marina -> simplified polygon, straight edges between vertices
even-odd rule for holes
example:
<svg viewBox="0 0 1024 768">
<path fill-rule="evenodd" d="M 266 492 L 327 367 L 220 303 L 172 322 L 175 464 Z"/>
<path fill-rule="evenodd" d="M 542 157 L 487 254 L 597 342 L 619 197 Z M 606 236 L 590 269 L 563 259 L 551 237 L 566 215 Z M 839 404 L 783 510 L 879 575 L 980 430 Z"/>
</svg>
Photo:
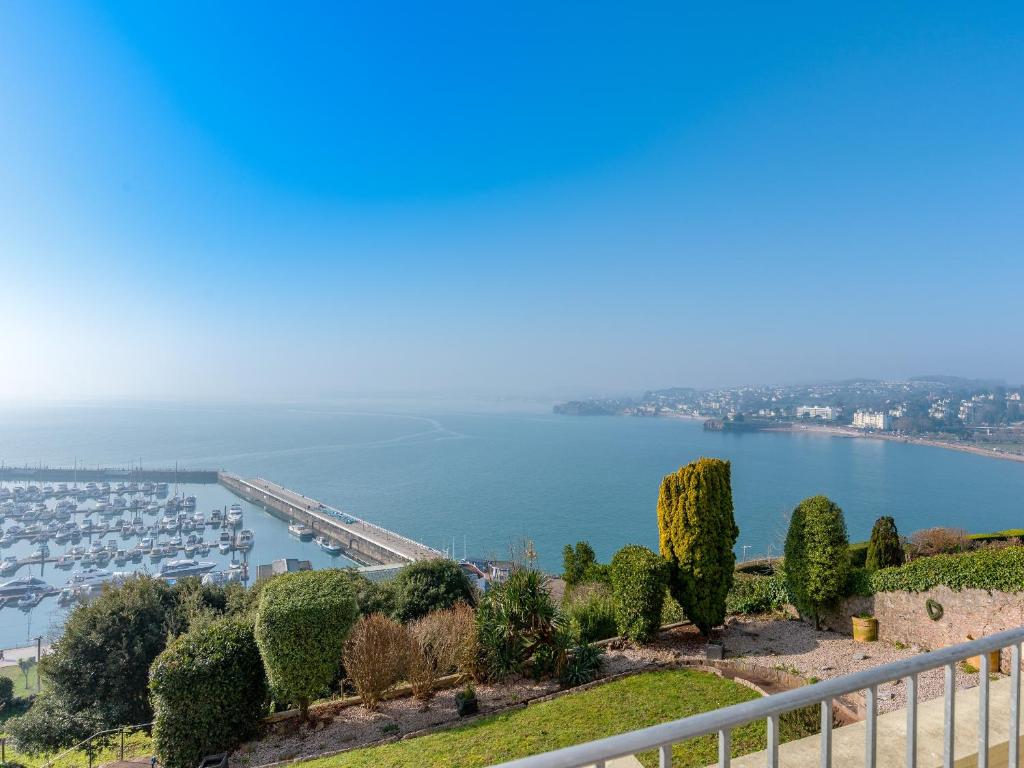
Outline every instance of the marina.
<svg viewBox="0 0 1024 768">
<path fill-rule="evenodd" d="M 257 564 L 288 557 L 310 562 L 313 568 L 408 562 L 419 557 L 442 556 L 436 551 L 415 543 L 318 502 L 305 501 L 317 510 L 295 510 L 293 500 L 306 497 L 265 481 L 246 481 L 229 475 L 227 482 L 177 483 L 149 478 L 138 472 L 116 479 L 83 481 L 74 470 L 46 470 L 48 480 L 17 476 L 7 467 L 0 482 L 0 648 L 31 641 L 37 635 L 56 638 L 68 612 L 78 601 L 89 599 L 107 585 L 141 572 L 168 581 L 195 576 L 211 584 L 252 583 Z M 301 528 L 298 535 L 287 535 L 289 525 Z M 203 479 L 221 478 L 223 473 L 204 473 Z"/>
</svg>

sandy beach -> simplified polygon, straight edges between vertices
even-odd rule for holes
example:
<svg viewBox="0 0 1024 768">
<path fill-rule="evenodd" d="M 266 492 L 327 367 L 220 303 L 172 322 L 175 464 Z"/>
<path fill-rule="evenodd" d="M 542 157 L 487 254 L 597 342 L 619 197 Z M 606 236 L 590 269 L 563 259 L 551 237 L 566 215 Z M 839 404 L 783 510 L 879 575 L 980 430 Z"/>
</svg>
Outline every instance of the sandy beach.
<svg viewBox="0 0 1024 768">
<path fill-rule="evenodd" d="M 809 425 L 796 424 L 787 427 L 771 428 L 762 431 L 821 434 L 834 437 L 875 439 L 947 449 L 993 458 L 1019 462 L 1024 462 L 1024 455 L 1009 453 L 1001 450 L 985 448 L 980 446 L 934 439 L 866 432 L 850 428 L 821 425 Z"/>
</svg>

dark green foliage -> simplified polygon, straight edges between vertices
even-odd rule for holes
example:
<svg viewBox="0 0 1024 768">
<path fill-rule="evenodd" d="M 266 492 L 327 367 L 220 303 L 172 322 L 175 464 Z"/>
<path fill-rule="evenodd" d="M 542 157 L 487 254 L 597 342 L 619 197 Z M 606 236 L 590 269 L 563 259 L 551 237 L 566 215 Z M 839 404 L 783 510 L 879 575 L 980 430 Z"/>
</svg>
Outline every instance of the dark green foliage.
<svg viewBox="0 0 1024 768">
<path fill-rule="evenodd" d="M 795 605 L 802 615 L 813 617 L 817 627 L 820 614 L 830 605 L 845 595 L 850 571 L 850 556 L 843 511 L 826 496 L 816 496 L 804 500 L 793 511 L 785 544 L 785 574 L 787 587 Z"/>
<path fill-rule="evenodd" d="M 767 576 L 759 576 L 737 573 L 732 588 L 727 597 L 727 613 L 732 614 L 758 614 L 782 611 L 791 601 L 784 577 L 780 573 Z"/>
<path fill-rule="evenodd" d="M 531 670 L 539 674 L 558 673 L 564 664 L 559 635 L 561 622 L 546 586 L 544 577 L 538 572 L 530 569 L 515 569 L 504 583 L 494 585 L 484 594 L 477 611 L 477 625 L 481 667 L 485 678 L 499 681 Z"/>
<path fill-rule="evenodd" d="M 612 557 L 611 572 L 616 623 L 619 634 L 635 642 L 642 643 L 649 641 L 661 626 L 661 618 L 669 571 L 668 563 L 649 549 L 639 545 L 626 545 Z"/>
<path fill-rule="evenodd" d="M 433 611 L 453 608 L 458 602 L 464 602 L 472 606 L 476 601 L 473 587 L 465 573 L 456 562 L 444 559 L 432 559 L 417 562 L 403 568 L 392 582 L 395 618 L 404 623 L 416 620 Z"/>
<path fill-rule="evenodd" d="M 610 588 L 601 583 L 585 583 L 574 588 L 566 595 L 562 608 L 566 620 L 567 630 L 576 642 L 587 643 L 614 637 L 618 634 L 616 622 L 613 597 Z"/>
<path fill-rule="evenodd" d="M 154 747 L 161 765 L 167 768 L 194 768 L 204 755 L 229 751 L 256 732 L 261 717 L 266 711 L 268 695 L 265 671 L 255 640 L 252 620 L 229 618 L 212 622 L 177 638 L 155 660 L 150 670 L 150 687 L 155 713 L 153 733 Z"/>
<path fill-rule="evenodd" d="M 255 636 L 273 693 L 277 698 L 298 705 L 304 720 L 309 702 L 324 693 L 339 674 L 344 643 L 348 633 L 358 616 L 358 608 L 351 592 L 349 580 L 341 569 L 285 573 L 272 579 L 263 588 L 256 617 Z"/>
<path fill-rule="evenodd" d="M 13 700 L 14 681 L 11 678 L 4 676 L 0 676 L 0 712 Z"/>
<path fill-rule="evenodd" d="M 76 711 L 69 708 L 65 699 L 55 695 L 50 691 L 43 691 L 35 700 L 31 708 L 22 716 L 13 718 L 4 723 L 4 729 L 19 750 L 31 755 L 42 754 L 73 745 L 106 728 L 107 724 L 101 711 L 94 707 Z"/>
<path fill-rule="evenodd" d="M 868 570 L 875 570 L 902 565 L 904 560 L 904 555 L 898 532 L 893 518 L 889 516 L 884 516 L 877 519 L 873 527 L 867 550 L 865 566 Z"/>
<path fill-rule="evenodd" d="M 871 585 L 872 577 L 872 573 L 865 568 L 853 566 L 850 569 L 845 590 L 844 591 L 844 596 L 861 596 L 866 597 L 873 594 L 873 589 Z"/>
<path fill-rule="evenodd" d="M 117 586 L 108 585 L 97 599 L 76 607 L 69 616 L 62 636 L 39 666 L 46 691 L 23 717 L 10 720 L 6 727 L 17 733 L 22 750 L 37 752 L 62 749 L 100 730 L 147 722 L 153 717 L 148 694 L 148 670 L 153 660 L 164 649 L 168 637 L 185 632 L 192 625 L 208 624 L 223 612 L 232 610 L 232 597 L 242 590 L 238 585 L 223 587 L 204 586 L 195 578 L 183 579 L 173 587 L 160 580 L 138 575 Z"/>
<path fill-rule="evenodd" d="M 855 567 L 865 567 L 867 556 L 868 542 L 859 542 L 850 545 L 849 548 L 851 565 Z"/>
<path fill-rule="evenodd" d="M 355 599 L 361 616 L 367 616 L 374 613 L 389 615 L 393 614 L 395 608 L 394 593 L 392 582 L 373 582 L 353 567 L 339 570 L 345 580 L 346 579 L 350 589 Z"/>
<path fill-rule="evenodd" d="M 572 587 L 584 581 L 587 570 L 596 563 L 596 555 L 590 544 L 586 541 L 578 541 L 574 547 L 567 545 L 563 548 L 563 577 L 568 587 Z"/>
<path fill-rule="evenodd" d="M 921 592 L 942 584 L 955 591 L 972 588 L 1007 592 L 1011 593 L 1024 592 L 1024 547 L 1015 547 L 1000 549 L 984 549 L 953 555 L 938 555 L 918 559 L 899 567 L 879 570 L 870 574 L 870 587 L 873 592 L 906 591 Z"/>
<path fill-rule="evenodd" d="M 590 644 L 580 644 L 573 647 L 569 652 L 564 668 L 561 672 L 559 678 L 562 685 L 572 687 L 582 685 L 591 681 L 595 678 L 600 670 L 603 661 L 604 649 Z"/>
<path fill-rule="evenodd" d="M 669 584 L 672 595 L 682 607 L 688 617 L 705 635 L 724 621 L 726 596 L 732 585 L 735 562 L 734 546 L 738 535 L 738 529 L 734 521 L 729 462 L 710 458 L 702 458 L 663 478 L 658 503 L 659 542 L 661 555 L 669 562 Z"/>
</svg>

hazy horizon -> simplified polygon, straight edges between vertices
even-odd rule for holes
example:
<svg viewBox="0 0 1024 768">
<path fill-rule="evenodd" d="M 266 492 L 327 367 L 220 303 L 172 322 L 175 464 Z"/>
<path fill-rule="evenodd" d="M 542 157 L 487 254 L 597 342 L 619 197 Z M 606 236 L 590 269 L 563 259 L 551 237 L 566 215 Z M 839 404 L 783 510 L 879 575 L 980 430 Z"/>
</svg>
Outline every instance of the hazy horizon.
<svg viewBox="0 0 1024 768">
<path fill-rule="evenodd" d="M 287 14 L 245 5 L 44 2 L 0 5 L 0 245 L 6 338 L 0 353 L 0 401 L 90 400 L 239 400 L 436 395 L 547 398 L 631 394 L 662 387 L 902 378 L 938 371 L 967 378 L 1024 382 L 1024 363 L 1013 333 L 1024 321 L 1021 207 L 1024 172 L 1023 9 L 1013 3 L 951 9 L 931 4 L 701 8 L 655 3 L 627 11 L 612 4 L 290 8 Z"/>
</svg>

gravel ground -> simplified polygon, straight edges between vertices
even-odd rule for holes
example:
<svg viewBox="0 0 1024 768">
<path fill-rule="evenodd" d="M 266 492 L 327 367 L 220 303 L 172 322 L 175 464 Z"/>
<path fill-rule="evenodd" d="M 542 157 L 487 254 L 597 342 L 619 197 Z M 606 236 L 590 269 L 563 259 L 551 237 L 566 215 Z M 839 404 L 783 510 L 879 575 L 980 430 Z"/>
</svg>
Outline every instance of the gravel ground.
<svg viewBox="0 0 1024 768">
<path fill-rule="evenodd" d="M 246 743 L 231 757 L 234 764 L 253 766 L 367 745 L 458 720 L 454 698 L 457 688 L 438 692 L 425 711 L 419 702 L 409 698 L 383 702 L 375 713 L 358 706 L 323 712 L 316 726 L 296 728 L 293 720 L 276 725 L 260 740 Z M 741 658 L 765 667 L 780 669 L 802 677 L 830 678 L 911 657 L 921 650 L 914 648 L 899 649 L 884 643 L 857 644 L 850 637 L 829 631 L 818 631 L 798 620 L 731 618 L 718 636 L 726 650 L 726 659 Z M 703 661 L 705 642 L 691 625 L 663 632 L 653 644 L 640 648 L 627 646 L 607 648 L 602 677 L 674 663 Z M 557 691 L 555 683 L 522 680 L 499 686 L 477 685 L 476 690 L 481 713 L 491 713 Z M 905 684 L 900 681 L 879 686 L 879 712 L 901 709 L 905 703 Z M 919 702 L 942 696 L 945 684 L 941 668 L 918 676 Z M 978 676 L 957 670 L 957 688 L 977 686 Z"/>
<path fill-rule="evenodd" d="M 858 643 L 848 636 L 829 631 L 816 631 L 809 624 L 796 620 L 762 620 L 734 617 L 729 619 L 719 636 L 725 647 L 726 658 L 740 658 L 769 668 L 779 668 L 803 677 L 831 678 L 908 658 L 923 652 L 920 648 L 910 647 L 901 649 L 883 642 Z M 632 653 L 643 655 L 650 654 L 652 659 L 662 659 L 666 653 L 675 653 L 682 659 L 702 658 L 703 642 L 694 628 L 687 626 L 663 633 L 652 646 Z M 903 680 L 879 686 L 879 713 L 901 709 L 907 700 Z M 919 702 L 939 697 L 944 694 L 944 673 L 942 668 L 918 675 Z M 978 684 L 978 674 L 968 674 L 958 667 L 956 677 L 957 688 L 969 688 Z"/>
</svg>

